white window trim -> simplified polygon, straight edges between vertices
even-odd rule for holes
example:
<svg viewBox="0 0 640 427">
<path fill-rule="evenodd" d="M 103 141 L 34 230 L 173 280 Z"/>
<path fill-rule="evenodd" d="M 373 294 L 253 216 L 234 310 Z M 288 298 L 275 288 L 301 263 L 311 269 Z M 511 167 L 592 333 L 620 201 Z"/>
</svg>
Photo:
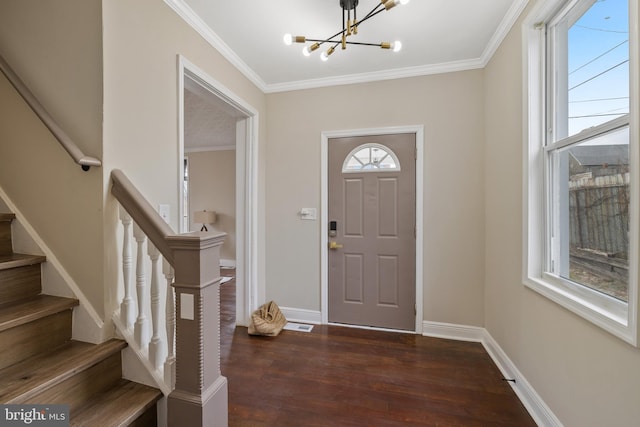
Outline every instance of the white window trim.
<svg viewBox="0 0 640 427">
<path fill-rule="evenodd" d="M 640 197 L 632 197 L 630 205 L 629 292 L 629 301 L 628 305 L 553 275 L 544 272 L 545 258 L 545 226 L 546 220 L 545 199 L 544 140 L 546 132 L 545 119 L 545 91 L 544 82 L 546 65 L 544 25 L 566 0 L 541 0 L 524 19 L 522 29 L 523 57 L 523 128 L 524 147 L 523 154 L 523 273 L 522 281 L 524 285 L 636 347 L 639 345 L 638 308 L 640 304 L 638 284 L 640 209 Z M 640 194 L 639 117 L 640 109 L 638 91 L 640 87 L 638 44 L 638 21 L 639 13 L 638 0 L 629 0 L 629 14 L 631 23 L 629 27 L 630 71 L 630 112 L 629 116 L 630 138 L 630 170 L 631 174 L 630 191 L 635 196 Z"/>
</svg>

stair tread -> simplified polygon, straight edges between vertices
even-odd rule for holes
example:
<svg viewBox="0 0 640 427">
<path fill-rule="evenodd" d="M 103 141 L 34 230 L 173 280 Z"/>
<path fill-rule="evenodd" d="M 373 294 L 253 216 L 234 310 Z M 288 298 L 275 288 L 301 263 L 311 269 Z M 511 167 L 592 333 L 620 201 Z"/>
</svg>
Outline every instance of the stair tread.
<svg viewBox="0 0 640 427">
<path fill-rule="evenodd" d="M 92 366 L 126 347 L 126 343 L 121 340 L 113 339 L 100 344 L 94 344 L 72 341 L 47 353 L 34 356 L 6 368 L 0 370 L 0 403 L 21 403 L 60 382 Z"/>
<path fill-rule="evenodd" d="M 78 300 L 70 298 L 58 297 L 41 294 L 27 299 L 18 301 L 4 307 L 0 306 L 0 332 L 29 322 L 38 319 L 72 308 L 79 305 Z"/>
<path fill-rule="evenodd" d="M 0 255 L 0 270 L 2 270 L 24 266 L 32 265 L 41 263 L 46 261 L 46 257 L 39 255 L 33 255 L 14 253 L 4 255 Z"/>
<path fill-rule="evenodd" d="M 89 403 L 74 414 L 71 414 L 71 426 L 99 425 L 102 426 L 127 426 L 153 405 L 162 397 L 162 393 L 158 390 L 148 386 L 125 380 L 121 380 L 118 384 L 105 392 L 94 395 Z"/>
</svg>

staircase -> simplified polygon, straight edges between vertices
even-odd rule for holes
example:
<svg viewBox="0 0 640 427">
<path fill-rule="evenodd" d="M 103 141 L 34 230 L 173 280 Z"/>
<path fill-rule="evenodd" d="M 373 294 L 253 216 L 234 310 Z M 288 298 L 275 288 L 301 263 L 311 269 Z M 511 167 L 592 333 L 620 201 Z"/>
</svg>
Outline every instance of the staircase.
<svg viewBox="0 0 640 427">
<path fill-rule="evenodd" d="M 157 426 L 156 403 L 162 396 L 159 390 L 122 379 L 121 350 L 127 346 L 126 342 L 115 339 L 96 345 L 71 340 L 72 309 L 79 304 L 77 300 L 41 294 L 41 263 L 46 261 L 44 257 L 12 253 L 11 224 L 15 215 L 0 213 L 0 404 L 68 404 L 70 408 L 70 425 L 75 426 Z"/>
</svg>

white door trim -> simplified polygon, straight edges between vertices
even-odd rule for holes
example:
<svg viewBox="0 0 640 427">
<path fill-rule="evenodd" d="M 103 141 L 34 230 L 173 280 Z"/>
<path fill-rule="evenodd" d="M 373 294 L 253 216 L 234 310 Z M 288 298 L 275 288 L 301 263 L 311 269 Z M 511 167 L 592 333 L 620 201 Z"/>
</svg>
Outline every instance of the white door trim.
<svg viewBox="0 0 640 427">
<path fill-rule="evenodd" d="M 236 324 L 247 326 L 251 312 L 257 308 L 258 282 L 258 174 L 258 133 L 259 119 L 257 110 L 221 83 L 182 56 L 178 55 L 178 126 L 179 190 L 179 217 L 182 218 L 184 211 L 182 192 L 184 145 L 184 101 L 185 77 L 211 94 L 236 109 L 239 114 L 245 118 L 237 121 L 236 130 L 236 255 Z"/>
<path fill-rule="evenodd" d="M 322 131 L 321 136 L 321 258 L 321 316 L 323 325 L 328 323 L 328 185 L 328 139 L 335 138 L 361 136 L 412 133 L 416 135 L 416 273 L 416 321 L 415 330 L 416 334 L 422 334 L 423 322 L 423 246 L 424 239 L 423 224 L 424 210 L 423 206 L 424 192 L 424 125 L 407 126 L 330 131 Z"/>
</svg>

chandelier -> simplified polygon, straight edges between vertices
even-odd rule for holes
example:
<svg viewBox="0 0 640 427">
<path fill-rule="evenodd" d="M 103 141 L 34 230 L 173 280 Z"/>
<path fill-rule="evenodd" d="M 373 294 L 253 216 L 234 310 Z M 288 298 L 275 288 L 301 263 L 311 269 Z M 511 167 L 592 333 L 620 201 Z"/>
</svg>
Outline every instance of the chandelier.
<svg viewBox="0 0 640 427">
<path fill-rule="evenodd" d="M 372 46 L 397 52 L 401 50 L 402 46 L 401 41 L 374 43 L 368 43 L 351 41 L 347 38 L 358 33 L 358 27 L 361 24 L 382 12 L 389 10 L 399 4 L 403 5 L 407 4 L 410 0 L 382 0 L 367 14 L 362 19 L 358 20 L 357 15 L 357 7 L 360 0 L 338 0 L 342 10 L 342 29 L 326 39 L 314 39 L 303 36 L 293 36 L 290 34 L 285 34 L 284 41 L 286 45 L 291 45 L 294 43 L 304 43 L 310 42 L 313 44 L 307 45 L 302 49 L 305 56 L 310 56 L 312 52 L 318 49 L 323 45 L 329 45 L 328 49 L 321 54 L 322 61 L 327 61 L 339 45 L 344 50 L 350 45 Z"/>
</svg>

